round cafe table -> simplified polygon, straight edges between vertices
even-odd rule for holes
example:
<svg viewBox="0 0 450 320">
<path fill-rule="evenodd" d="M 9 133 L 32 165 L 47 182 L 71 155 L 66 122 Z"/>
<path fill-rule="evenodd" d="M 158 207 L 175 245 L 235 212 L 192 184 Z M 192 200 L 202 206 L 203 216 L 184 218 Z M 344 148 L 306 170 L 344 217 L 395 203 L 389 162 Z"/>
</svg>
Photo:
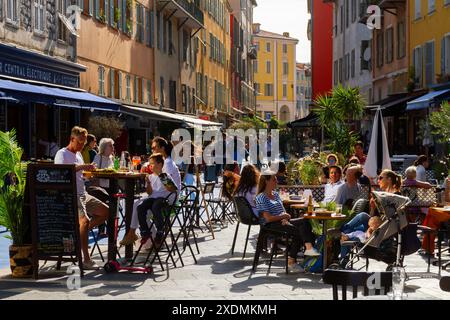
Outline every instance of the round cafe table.
<svg viewBox="0 0 450 320">
<path fill-rule="evenodd" d="M 125 201 L 125 220 L 126 232 L 128 232 L 130 228 L 135 192 L 136 181 L 140 179 L 144 179 L 147 175 L 144 173 L 128 172 L 116 172 L 106 173 L 91 171 L 93 172 L 88 172 L 92 177 L 104 179 L 108 179 L 111 190 L 109 204 L 109 216 L 107 225 L 108 237 L 108 261 L 116 260 L 117 248 L 117 239 L 115 239 L 115 221 L 117 213 L 117 206 L 118 202 L 116 197 L 113 196 L 118 193 L 118 180 L 125 180 L 125 192 L 126 196 Z M 125 258 L 132 258 L 133 254 L 133 245 L 127 245 L 125 248 Z"/>
<path fill-rule="evenodd" d="M 329 216 L 316 215 L 314 212 L 312 215 L 303 215 L 304 220 L 305 219 L 312 220 L 318 220 L 322 222 L 322 234 L 324 239 L 323 254 L 323 270 L 326 270 L 327 266 L 328 255 L 326 242 L 327 234 L 327 222 L 331 220 L 344 220 L 348 217 L 346 215 L 338 214 L 334 213 Z"/>
</svg>

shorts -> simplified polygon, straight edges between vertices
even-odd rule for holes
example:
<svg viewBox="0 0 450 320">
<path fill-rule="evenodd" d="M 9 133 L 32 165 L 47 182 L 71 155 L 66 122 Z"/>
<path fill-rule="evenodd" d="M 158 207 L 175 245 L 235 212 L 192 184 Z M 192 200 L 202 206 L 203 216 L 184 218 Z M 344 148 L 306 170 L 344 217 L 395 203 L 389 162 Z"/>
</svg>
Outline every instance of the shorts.
<svg viewBox="0 0 450 320">
<path fill-rule="evenodd" d="M 89 220 L 91 220 L 94 215 L 96 215 L 92 213 L 95 213 L 100 207 L 104 207 L 109 208 L 108 205 L 107 205 L 98 199 L 92 196 L 87 193 L 83 194 L 85 195 L 78 196 L 78 212 L 79 218 L 83 217 L 84 216 Z"/>
</svg>

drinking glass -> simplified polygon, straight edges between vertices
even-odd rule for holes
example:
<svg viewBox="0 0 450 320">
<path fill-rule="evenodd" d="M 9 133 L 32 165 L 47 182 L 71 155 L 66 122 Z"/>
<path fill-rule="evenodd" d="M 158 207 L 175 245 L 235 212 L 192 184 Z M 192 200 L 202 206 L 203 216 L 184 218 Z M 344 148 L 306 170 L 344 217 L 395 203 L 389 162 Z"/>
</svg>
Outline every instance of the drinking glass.
<svg viewBox="0 0 450 320">
<path fill-rule="evenodd" d="M 406 275 L 404 268 L 399 266 L 397 266 L 392 268 L 392 299 L 395 300 L 402 300 L 404 296 L 404 287 L 405 283 Z"/>
<path fill-rule="evenodd" d="M 342 204 L 336 204 L 336 214 L 338 215 L 342 214 Z"/>
<path fill-rule="evenodd" d="M 141 163 L 141 159 L 140 156 L 133 156 L 132 159 L 133 169 L 136 170 L 137 170 L 140 163 Z"/>
</svg>

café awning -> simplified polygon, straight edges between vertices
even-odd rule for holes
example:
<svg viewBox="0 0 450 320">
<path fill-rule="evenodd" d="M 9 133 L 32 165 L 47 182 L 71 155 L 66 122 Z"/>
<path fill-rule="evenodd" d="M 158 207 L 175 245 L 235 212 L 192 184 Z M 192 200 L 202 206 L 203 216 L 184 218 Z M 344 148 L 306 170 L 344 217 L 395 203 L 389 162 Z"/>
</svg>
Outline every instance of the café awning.
<svg viewBox="0 0 450 320">
<path fill-rule="evenodd" d="M 372 105 L 367 106 L 365 108 L 375 112 L 379 107 L 383 110 L 383 117 L 389 117 L 403 114 L 407 106 L 407 102 L 413 100 L 424 93 L 411 93 L 413 94 L 405 93 L 396 94 L 390 95 L 388 97 L 377 102 Z"/>
<path fill-rule="evenodd" d="M 317 127 L 318 127 L 320 126 L 319 122 L 319 118 L 315 113 L 311 112 L 310 114 L 303 118 L 288 123 L 287 126 L 294 129 L 297 128 Z"/>
<path fill-rule="evenodd" d="M 157 120 L 162 121 L 177 122 L 183 124 L 188 128 L 196 128 L 203 131 L 208 131 L 219 130 L 223 127 L 221 123 L 213 122 L 201 119 L 196 118 L 192 116 L 180 114 L 166 112 L 147 108 L 143 108 L 135 107 L 127 105 L 122 105 L 120 109 L 122 111 L 135 114 L 139 116 L 145 116 Z"/>
<path fill-rule="evenodd" d="M 111 100 L 92 94 L 80 89 L 69 90 L 71 88 L 55 87 L 47 86 L 43 83 L 39 82 L 22 82 L 5 79 L 0 79 L 0 89 L 7 97 L 14 99 L 18 102 L 28 102 L 39 103 L 63 107 L 67 107 L 85 109 L 91 109 L 103 111 L 118 111 L 120 106 L 119 104 Z"/>
<path fill-rule="evenodd" d="M 433 91 L 418 98 L 410 102 L 408 102 L 406 111 L 420 110 L 429 108 L 430 106 L 434 106 L 446 99 L 450 99 L 450 89 L 442 89 L 444 90 Z"/>
</svg>

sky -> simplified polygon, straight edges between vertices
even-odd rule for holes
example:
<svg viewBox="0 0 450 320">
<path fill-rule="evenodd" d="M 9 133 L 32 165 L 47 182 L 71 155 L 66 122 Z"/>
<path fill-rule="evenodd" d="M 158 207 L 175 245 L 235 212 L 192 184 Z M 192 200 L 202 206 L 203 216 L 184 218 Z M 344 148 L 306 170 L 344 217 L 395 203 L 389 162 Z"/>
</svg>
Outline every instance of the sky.
<svg viewBox="0 0 450 320">
<path fill-rule="evenodd" d="M 254 23 L 261 23 L 261 29 L 264 30 L 281 34 L 284 32 L 289 32 L 290 36 L 299 40 L 297 47 L 297 62 L 311 62 L 310 42 L 307 38 L 307 26 L 310 15 L 307 11 L 307 0 L 256 0 L 258 5 L 254 10 Z"/>
</svg>

